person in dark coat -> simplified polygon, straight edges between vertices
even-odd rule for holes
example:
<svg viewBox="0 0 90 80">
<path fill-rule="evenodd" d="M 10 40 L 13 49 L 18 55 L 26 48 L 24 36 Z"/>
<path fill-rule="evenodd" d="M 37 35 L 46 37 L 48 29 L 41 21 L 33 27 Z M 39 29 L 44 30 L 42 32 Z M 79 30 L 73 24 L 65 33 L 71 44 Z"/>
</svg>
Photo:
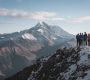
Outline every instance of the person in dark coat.
<svg viewBox="0 0 90 80">
<path fill-rule="evenodd" d="M 76 37 L 77 43 L 77 47 L 81 46 L 80 45 L 79 41 L 80 42 L 79 40 L 80 38 L 79 39 L 79 34 L 77 34 Z"/>
<path fill-rule="evenodd" d="M 88 34 L 88 46 L 90 46 L 90 34 Z"/>
<path fill-rule="evenodd" d="M 80 37 L 81 41 L 81 45 L 83 46 L 84 40 L 84 36 L 82 32 Z"/>
<path fill-rule="evenodd" d="M 79 35 L 79 45 L 80 47 L 82 43 L 81 36 L 81 32 Z"/>
<path fill-rule="evenodd" d="M 84 32 L 84 45 L 87 45 L 87 34 L 88 33 Z"/>
</svg>

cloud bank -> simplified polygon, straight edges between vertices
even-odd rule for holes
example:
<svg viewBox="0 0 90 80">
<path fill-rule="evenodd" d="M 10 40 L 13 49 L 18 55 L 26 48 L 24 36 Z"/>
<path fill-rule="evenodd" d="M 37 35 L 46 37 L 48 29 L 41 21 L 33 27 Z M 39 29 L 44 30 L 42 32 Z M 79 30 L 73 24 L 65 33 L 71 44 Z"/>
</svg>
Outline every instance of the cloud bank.
<svg viewBox="0 0 90 80">
<path fill-rule="evenodd" d="M 81 16 L 83 17 L 74 18 L 69 22 L 76 23 L 82 23 L 88 21 L 90 21 L 90 16 Z"/>
<path fill-rule="evenodd" d="M 57 13 L 53 12 L 44 12 L 46 11 L 38 12 L 29 12 L 21 10 L 13 9 L 0 8 L 0 16 L 12 17 L 11 18 L 14 17 L 12 18 L 16 18 L 29 19 L 39 21 L 43 21 L 47 20 L 52 21 L 65 21 L 71 23 L 82 23 L 88 21 L 90 21 L 90 16 L 83 16 L 75 18 L 69 17 L 71 18 L 66 18 L 66 19 L 62 17 L 60 17 Z"/>
<path fill-rule="evenodd" d="M 54 12 L 28 12 L 20 10 L 15 9 L 9 10 L 11 9 L 1 8 L 0 9 L 0 16 L 6 16 L 10 17 L 23 18 L 37 20 L 41 21 L 46 20 L 64 20 L 64 18 L 58 17 L 56 13 Z"/>
</svg>

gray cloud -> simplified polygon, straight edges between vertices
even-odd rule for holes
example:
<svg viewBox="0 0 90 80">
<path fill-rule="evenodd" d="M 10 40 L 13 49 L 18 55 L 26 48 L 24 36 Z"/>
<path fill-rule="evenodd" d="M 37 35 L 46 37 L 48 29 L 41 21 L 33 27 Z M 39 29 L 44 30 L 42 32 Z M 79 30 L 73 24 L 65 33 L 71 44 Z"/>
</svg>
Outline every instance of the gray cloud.
<svg viewBox="0 0 90 80">
<path fill-rule="evenodd" d="M 21 10 L 14 9 L 10 10 L 5 8 L 0 8 L 0 16 L 7 16 L 20 18 L 24 18 L 36 20 L 41 20 L 39 21 L 44 20 L 51 20 L 49 19 L 56 20 L 64 20 L 64 18 L 58 17 L 56 13 L 54 12 L 28 12 Z"/>
</svg>

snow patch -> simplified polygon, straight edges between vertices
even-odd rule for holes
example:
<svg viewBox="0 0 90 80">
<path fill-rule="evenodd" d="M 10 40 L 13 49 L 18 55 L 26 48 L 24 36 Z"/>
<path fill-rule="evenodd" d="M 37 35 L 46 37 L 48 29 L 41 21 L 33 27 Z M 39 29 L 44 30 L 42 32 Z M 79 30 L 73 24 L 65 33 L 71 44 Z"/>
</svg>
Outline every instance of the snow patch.
<svg viewBox="0 0 90 80">
<path fill-rule="evenodd" d="M 58 39 L 56 37 L 52 37 L 53 41 L 54 40 Z"/>
<path fill-rule="evenodd" d="M 3 74 L 0 70 L 0 76 L 5 76 L 5 74 Z"/>
<path fill-rule="evenodd" d="M 0 37 L 1 38 L 6 38 L 4 37 Z"/>
<path fill-rule="evenodd" d="M 11 38 L 9 39 L 13 40 L 15 39 Z"/>
<path fill-rule="evenodd" d="M 38 29 L 37 31 L 43 34 L 45 32 L 41 29 Z"/>
<path fill-rule="evenodd" d="M 33 40 L 37 40 L 33 35 L 29 33 L 24 33 L 26 34 L 22 35 L 22 38 L 25 39 Z"/>
<path fill-rule="evenodd" d="M 71 65 L 69 68 L 68 72 L 64 73 L 64 76 L 65 80 L 69 80 L 69 78 L 74 71 L 75 71 L 77 67 L 74 63 L 74 65 Z"/>
<path fill-rule="evenodd" d="M 42 21 L 38 22 L 42 25 L 43 25 L 43 22 Z"/>
<path fill-rule="evenodd" d="M 90 53 L 90 49 L 89 51 L 90 48 L 88 47 L 86 47 L 83 49 L 82 50 L 80 53 L 80 61 L 77 63 L 80 65 L 89 65 L 90 63 L 90 59 L 89 61 L 88 56 Z"/>
<path fill-rule="evenodd" d="M 87 74 L 84 78 L 80 77 L 79 77 L 75 80 L 90 80 L 90 70 L 89 70 L 84 73 L 88 73 Z"/>
</svg>

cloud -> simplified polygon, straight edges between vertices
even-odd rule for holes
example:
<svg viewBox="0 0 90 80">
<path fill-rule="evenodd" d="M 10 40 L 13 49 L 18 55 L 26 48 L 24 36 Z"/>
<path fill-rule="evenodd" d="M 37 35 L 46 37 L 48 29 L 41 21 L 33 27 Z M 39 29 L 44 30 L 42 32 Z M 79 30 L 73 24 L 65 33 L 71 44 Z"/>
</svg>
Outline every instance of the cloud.
<svg viewBox="0 0 90 80">
<path fill-rule="evenodd" d="M 54 12 L 28 12 L 21 10 L 12 9 L 12 10 L 4 8 L 0 8 L 0 16 L 7 16 L 11 17 L 24 18 L 36 20 L 42 21 L 45 20 L 54 20 L 52 21 L 59 20 L 64 20 L 64 18 L 58 17 L 56 13 Z"/>
<path fill-rule="evenodd" d="M 46 20 L 46 19 L 51 17 L 56 16 L 56 13 L 52 12 L 36 12 L 31 14 L 32 18 L 32 19 L 39 20 Z"/>
<path fill-rule="evenodd" d="M 82 23 L 86 21 L 90 21 L 90 16 L 84 16 L 76 18 L 75 18 L 71 20 L 70 21 L 70 22 L 75 23 Z"/>
<path fill-rule="evenodd" d="M 88 21 L 90 21 L 90 16 L 83 16 L 75 18 L 70 17 L 66 18 L 65 18 L 58 16 L 58 14 L 54 12 L 43 12 L 45 11 L 39 12 L 29 12 L 21 10 L 13 9 L 0 8 L 0 16 L 5 16 L 17 18 L 28 19 L 39 21 L 43 21 L 47 20 L 51 21 L 49 20 L 54 21 L 65 21 L 71 23 L 82 23 Z"/>
<path fill-rule="evenodd" d="M 55 17 L 51 19 L 54 21 L 64 21 L 66 19 L 64 18 L 59 17 Z"/>
<path fill-rule="evenodd" d="M 15 9 L 11 10 L 3 8 L 1 8 L 0 11 L 0 16 L 5 16 L 18 17 L 27 17 L 28 13 L 24 11 L 19 11 Z"/>
</svg>

